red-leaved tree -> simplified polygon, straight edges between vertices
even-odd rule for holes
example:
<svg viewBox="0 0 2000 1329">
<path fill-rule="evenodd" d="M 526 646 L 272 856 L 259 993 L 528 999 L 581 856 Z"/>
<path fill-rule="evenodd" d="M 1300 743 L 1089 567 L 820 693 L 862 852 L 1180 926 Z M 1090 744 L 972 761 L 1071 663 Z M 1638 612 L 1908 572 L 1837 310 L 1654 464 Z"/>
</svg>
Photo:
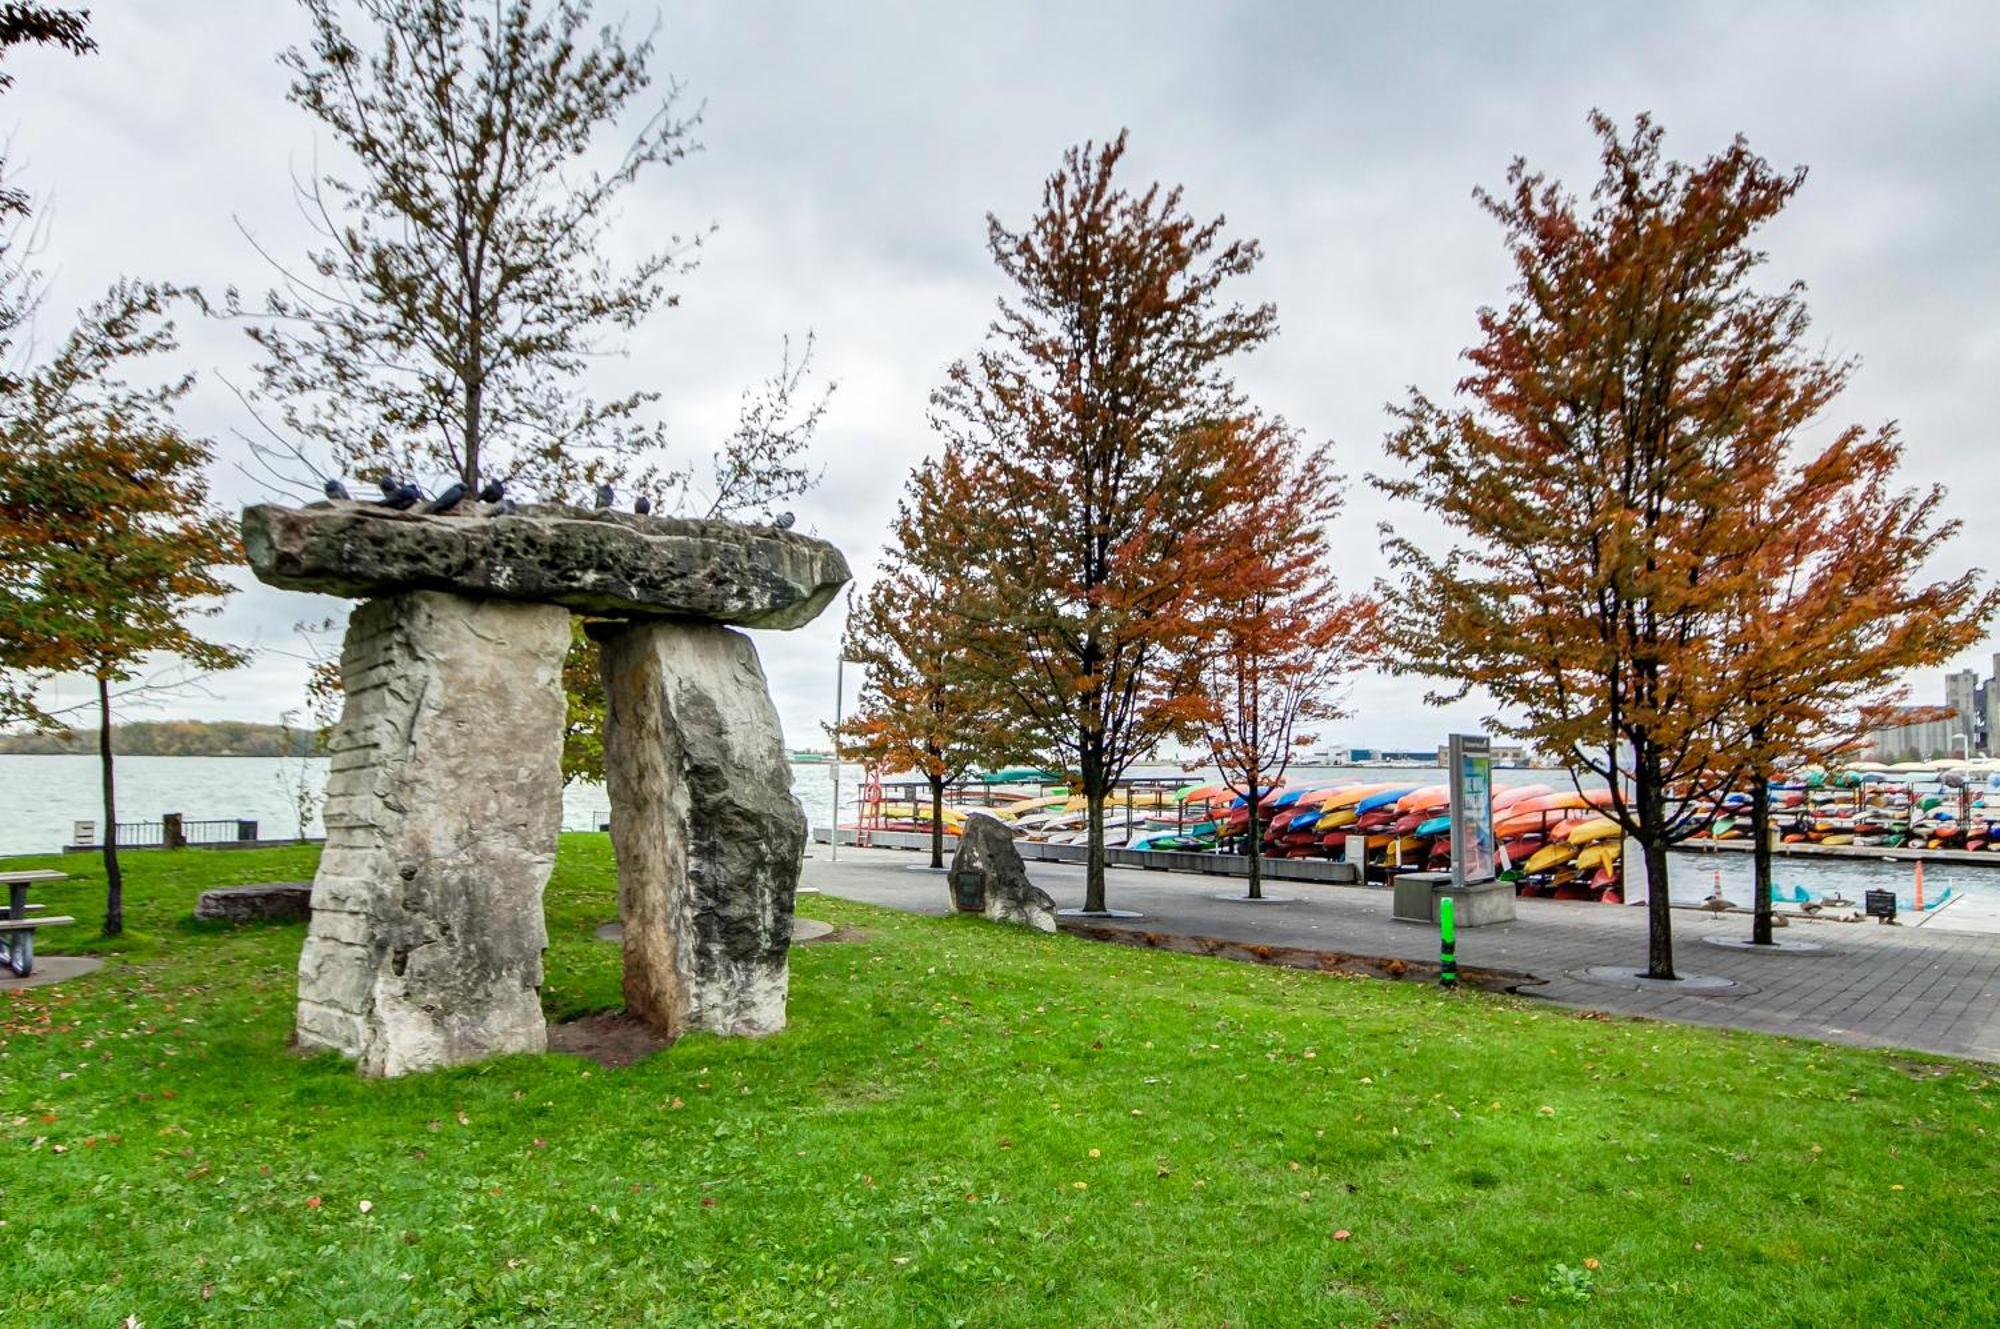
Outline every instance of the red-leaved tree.
<svg viewBox="0 0 2000 1329">
<path fill-rule="evenodd" d="M 1341 507 L 1340 479 L 1333 474 L 1330 447 L 1307 448 L 1293 432 L 1276 423 L 1253 426 L 1261 437 L 1263 486 L 1249 501 L 1237 528 L 1244 534 L 1232 582 L 1213 591 L 1213 642 L 1203 664 L 1204 736 L 1210 759 L 1229 788 L 1246 800 L 1247 897 L 1262 898 L 1262 801 L 1283 781 L 1292 759 L 1316 738 L 1302 726 L 1343 716 L 1336 694 L 1341 680 L 1367 663 L 1377 647 L 1378 603 L 1368 595 L 1344 596 L 1328 559 L 1327 526 Z"/>
<path fill-rule="evenodd" d="M 843 656 L 864 666 L 866 673 L 856 713 L 842 720 L 843 753 L 885 769 L 913 771 L 925 777 L 930 793 L 932 867 L 943 867 L 943 789 L 998 749 L 994 695 L 975 667 L 970 653 L 973 624 L 952 564 L 950 497 L 959 487 L 955 454 L 925 462 L 910 477 L 879 575 L 849 614 Z"/>
<path fill-rule="evenodd" d="M 1109 145 L 1074 148 L 1044 185 L 1041 210 L 1017 233 L 989 216 L 989 250 L 1012 287 L 980 353 L 955 365 L 934 400 L 934 422 L 960 456 L 962 483 L 953 499 L 955 572 L 975 624 L 972 656 L 1020 736 L 1076 773 L 1088 806 L 1086 911 L 1105 910 L 1103 809 L 1108 795 L 1127 768 L 1170 738 L 1197 741 L 1204 709 L 1199 673 L 1213 634 L 1207 611 L 1236 575 L 1241 516 L 1260 481 L 1255 430 L 1226 367 L 1274 332 L 1274 309 L 1234 303 L 1228 287 L 1260 258 L 1254 241 L 1224 239 L 1222 221 L 1198 222 L 1184 210 L 1179 189 L 1124 190 L 1115 178 L 1126 148 L 1123 134 Z"/>
</svg>

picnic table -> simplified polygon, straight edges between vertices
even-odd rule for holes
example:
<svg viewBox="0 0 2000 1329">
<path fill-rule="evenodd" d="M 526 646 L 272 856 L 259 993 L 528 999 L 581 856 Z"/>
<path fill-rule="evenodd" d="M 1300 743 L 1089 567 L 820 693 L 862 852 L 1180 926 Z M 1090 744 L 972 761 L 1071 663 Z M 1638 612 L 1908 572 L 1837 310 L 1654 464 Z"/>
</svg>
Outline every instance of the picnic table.
<svg viewBox="0 0 2000 1329">
<path fill-rule="evenodd" d="M 31 885 L 67 879 L 67 874 L 49 869 L 0 872 L 0 884 L 7 885 L 9 898 L 6 915 L 0 921 L 0 959 L 15 976 L 28 977 L 33 971 L 35 931 L 42 927 L 74 924 L 75 918 L 67 916 L 30 917 L 31 911 L 39 911 L 41 906 L 28 904 L 27 895 Z"/>
</svg>

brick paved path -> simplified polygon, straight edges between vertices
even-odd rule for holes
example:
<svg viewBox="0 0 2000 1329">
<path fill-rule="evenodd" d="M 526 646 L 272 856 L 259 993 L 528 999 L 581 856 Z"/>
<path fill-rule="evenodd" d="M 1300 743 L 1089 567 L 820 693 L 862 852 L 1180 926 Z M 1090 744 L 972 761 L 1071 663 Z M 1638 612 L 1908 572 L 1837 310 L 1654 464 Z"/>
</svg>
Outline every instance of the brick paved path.
<svg viewBox="0 0 2000 1329">
<path fill-rule="evenodd" d="M 1726 978 L 1735 986 L 1707 991 L 1612 986 L 1579 977 L 1591 967 L 1645 966 L 1645 914 L 1640 908 L 1521 900 L 1516 923 L 1460 932 L 1460 964 L 1518 971 L 1544 981 L 1522 987 L 1522 993 L 1580 1007 L 1870 1046 L 1886 1045 L 2000 1062 L 2000 934 L 1798 921 L 1778 935 L 1824 946 L 1813 954 L 1751 952 L 1711 946 L 1701 938 L 1746 936 L 1748 918 L 1679 910 L 1674 914 L 1677 971 Z M 1216 900 L 1233 885 L 1221 878 L 1116 868 L 1106 878 L 1109 904 L 1147 915 L 1126 926 L 1155 932 L 1434 961 L 1437 935 L 1430 928 L 1391 920 L 1386 889 L 1275 882 L 1269 893 L 1297 897 L 1297 903 L 1257 906 Z M 945 913 L 945 882 L 940 875 L 913 869 L 924 860 L 906 851 L 841 849 L 837 864 L 816 844 L 802 882 L 837 896 L 929 913 Z M 1065 908 L 1082 903 L 1084 869 L 1075 865 L 1032 863 L 1029 875 Z"/>
</svg>

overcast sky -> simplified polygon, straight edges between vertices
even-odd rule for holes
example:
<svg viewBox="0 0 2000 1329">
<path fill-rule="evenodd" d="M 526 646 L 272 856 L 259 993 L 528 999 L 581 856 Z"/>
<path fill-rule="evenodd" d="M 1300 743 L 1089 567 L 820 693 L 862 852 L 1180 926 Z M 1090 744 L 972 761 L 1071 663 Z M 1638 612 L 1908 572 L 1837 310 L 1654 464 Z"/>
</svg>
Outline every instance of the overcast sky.
<svg viewBox="0 0 2000 1329">
<path fill-rule="evenodd" d="M 1767 236 L 1767 281 L 1804 280 L 1818 337 L 1863 365 L 1837 411 L 1840 422 L 1901 421 L 1912 480 L 1946 479 L 1964 534 L 1935 558 L 1937 574 L 2000 566 L 2000 461 L 1994 407 L 2000 340 L 2000 7 L 1988 4 L 1167 5 L 722 4 L 635 6 L 600 0 L 599 14 L 661 32 L 654 67 L 705 105 L 701 153 L 646 178 L 626 196 L 618 237 L 633 252 L 716 222 L 703 265 L 603 373 L 603 392 L 653 386 L 684 457 L 699 456 L 728 429 L 740 391 L 775 368 L 784 334 L 817 333 L 823 370 L 840 384 L 817 447 L 826 482 L 797 506 L 800 526 L 832 539 L 867 579 L 905 473 L 938 443 L 925 428 L 926 399 L 949 363 L 977 348 L 1002 285 L 984 250 L 986 212 L 1019 225 L 1066 145 L 1131 129 L 1130 179 L 1183 183 L 1191 210 L 1263 242 L 1268 260 L 1239 294 L 1277 303 L 1281 336 L 1240 368 L 1257 404 L 1334 443 L 1350 476 L 1383 468 L 1384 405 L 1416 384 L 1439 396 L 1457 379 L 1478 306 L 1503 300 L 1508 272 L 1495 225 L 1471 201 L 1473 186 L 1498 184 L 1514 155 L 1584 188 L 1594 176 L 1593 106 L 1623 120 L 1650 109 L 1683 159 L 1718 151 L 1738 131 L 1778 166 L 1810 165 L 1809 184 Z M 328 146 L 286 97 L 276 52 L 305 38 L 303 19 L 285 0 L 91 0 L 94 56 L 17 53 L 0 120 L 12 128 L 11 162 L 47 220 L 52 312 L 83 304 L 121 273 L 258 292 L 272 281 L 238 224 L 276 253 L 297 258 L 311 239 L 294 210 L 286 175 Z M 266 648 L 256 663 L 154 713 L 273 720 L 302 699 L 294 622 L 345 613 L 346 602 L 246 585 L 212 626 L 217 636 Z M 234 467 L 248 420 L 222 381 L 247 382 L 252 350 L 236 326 L 187 326 L 187 364 L 203 374 L 185 423 L 219 441 L 218 497 L 233 505 L 269 495 Z M 804 631 L 756 634 L 790 743 L 816 746 L 833 707 L 836 612 Z M 1419 683 L 1363 678 L 1327 742 L 1423 746 L 1478 720 L 1482 708 L 1427 709 Z M 1417 521 L 1355 484 L 1334 547 L 1355 586 L 1384 570 L 1374 523 Z M 1915 680 L 1924 700 L 1942 689 L 1934 673 Z"/>
</svg>

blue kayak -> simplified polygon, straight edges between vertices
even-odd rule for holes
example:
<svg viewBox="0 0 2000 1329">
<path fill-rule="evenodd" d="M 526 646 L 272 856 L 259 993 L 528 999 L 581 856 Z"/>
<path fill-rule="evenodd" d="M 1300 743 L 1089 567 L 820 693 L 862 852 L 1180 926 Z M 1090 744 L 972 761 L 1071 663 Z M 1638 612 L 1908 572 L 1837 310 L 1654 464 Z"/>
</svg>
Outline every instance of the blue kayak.
<svg viewBox="0 0 2000 1329">
<path fill-rule="evenodd" d="M 1445 815 L 1432 818 L 1420 824 L 1413 833 L 1420 836 L 1432 836 L 1448 832 L 1450 825 L 1450 815 Z"/>
<path fill-rule="evenodd" d="M 1388 790 L 1362 799 L 1357 806 L 1357 816 L 1394 804 L 1404 797 L 1416 791 L 1423 786 L 1408 786 Z"/>
</svg>

